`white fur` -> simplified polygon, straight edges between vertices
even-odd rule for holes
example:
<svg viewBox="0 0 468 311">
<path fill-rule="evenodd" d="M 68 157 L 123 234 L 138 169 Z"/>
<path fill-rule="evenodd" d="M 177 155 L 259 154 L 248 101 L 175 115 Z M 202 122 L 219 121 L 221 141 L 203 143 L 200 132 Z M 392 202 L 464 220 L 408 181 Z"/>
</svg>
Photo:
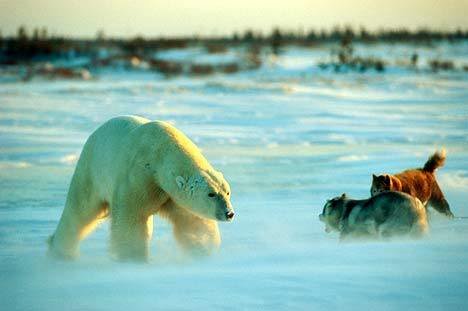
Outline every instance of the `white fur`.
<svg viewBox="0 0 468 311">
<path fill-rule="evenodd" d="M 83 149 L 71 182 L 66 204 L 57 229 L 50 242 L 51 253 L 68 258 L 77 256 L 79 241 L 93 230 L 99 219 L 107 215 L 111 216 L 111 249 L 118 258 L 143 259 L 148 257 L 148 243 L 151 237 L 153 222 L 152 215 L 157 213 L 173 222 L 175 235 L 180 244 L 188 250 L 195 248 L 208 252 L 219 246 L 220 238 L 216 220 L 227 220 L 226 213 L 232 211 L 229 197 L 230 187 L 220 173 L 214 170 L 195 145 L 182 133 L 167 123 L 158 121 L 151 122 L 143 118 L 132 116 L 112 118 L 95 131 L 88 139 Z M 209 193 L 216 193 L 215 198 L 208 196 Z"/>
</svg>

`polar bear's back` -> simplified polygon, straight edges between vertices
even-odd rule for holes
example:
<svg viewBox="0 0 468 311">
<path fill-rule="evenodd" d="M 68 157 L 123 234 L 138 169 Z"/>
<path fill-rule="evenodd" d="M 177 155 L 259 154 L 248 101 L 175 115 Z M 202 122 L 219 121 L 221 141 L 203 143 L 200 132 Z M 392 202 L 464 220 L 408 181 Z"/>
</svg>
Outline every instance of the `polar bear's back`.
<svg viewBox="0 0 468 311">
<path fill-rule="evenodd" d="M 83 172 L 83 174 L 89 174 L 91 180 L 102 199 L 109 199 L 116 178 L 115 174 L 119 171 L 121 157 L 123 152 L 133 146 L 126 146 L 128 135 L 140 126 L 149 122 L 147 119 L 135 116 L 121 116 L 111 119 L 106 122 L 93 132 L 86 142 L 84 146 L 78 162 L 76 172 Z"/>
<path fill-rule="evenodd" d="M 173 170 L 177 171 L 176 165 L 186 169 L 196 167 L 206 170 L 212 170 L 210 165 L 193 142 L 180 131 L 168 123 L 161 121 L 152 121 L 138 116 L 120 116 L 107 121 L 91 134 L 84 146 L 74 174 L 83 175 L 77 177 L 94 188 L 101 200 L 107 201 L 111 199 L 120 175 L 124 173 L 122 168 L 128 168 L 132 173 L 139 169 L 132 170 L 131 165 L 136 156 L 140 162 L 150 163 L 150 158 L 156 158 L 165 169 L 157 171 L 162 173 Z"/>
<path fill-rule="evenodd" d="M 142 125 L 149 122 L 147 119 L 135 116 L 121 116 L 109 120 L 99 127 L 88 139 L 83 149 L 83 153 L 88 150 L 93 151 L 92 160 L 98 160 L 102 158 L 101 160 L 109 161 L 115 159 L 120 149 L 124 148 L 125 140 L 130 133 Z M 100 163 L 93 163 L 98 165 Z"/>
</svg>

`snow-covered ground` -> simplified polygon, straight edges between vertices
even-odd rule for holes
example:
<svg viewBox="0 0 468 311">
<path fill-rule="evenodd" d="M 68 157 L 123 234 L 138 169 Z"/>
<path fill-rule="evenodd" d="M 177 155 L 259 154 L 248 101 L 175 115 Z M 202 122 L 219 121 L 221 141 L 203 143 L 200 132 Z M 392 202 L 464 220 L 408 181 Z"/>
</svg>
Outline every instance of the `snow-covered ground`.
<svg viewBox="0 0 468 311">
<path fill-rule="evenodd" d="M 390 70 L 383 74 L 373 72 L 336 74 L 317 70 L 315 59 L 326 58 L 327 52 L 292 48 L 262 66 L 259 70 L 198 78 L 184 77 L 165 79 L 151 72 L 108 72 L 91 81 L 49 81 L 0 83 L 0 310 L 235 310 L 442 310 L 468 310 L 468 218 L 449 221 L 432 212 L 430 237 L 420 241 L 405 241 L 339 244 L 336 235 L 326 234 L 318 216 L 326 199 L 345 192 L 356 198 L 368 197 L 372 173 L 393 172 L 422 165 L 431 153 L 443 146 L 448 152 L 447 165 L 438 171 L 438 180 L 456 216 L 468 217 L 468 72 L 435 73 L 417 71 Z M 107 257 L 108 224 L 104 224 L 81 245 L 81 259 L 75 262 L 57 262 L 46 257 L 46 238 L 54 231 L 62 210 L 75 162 L 88 135 L 105 120 L 121 114 L 133 114 L 172 122 L 197 143 L 214 166 L 222 171 L 231 185 L 236 217 L 234 223 L 220 223 L 223 241 L 220 252 L 209 258 L 195 260 L 183 257 L 174 244 L 169 225 L 157 219 L 152 244 L 152 262 L 148 264 L 116 263 Z M 463 64 L 468 64 L 468 44 L 440 46 L 433 52 L 422 46 L 420 54 L 440 53 Z M 391 53 L 410 56 L 411 48 L 374 46 L 374 54 Z"/>
</svg>

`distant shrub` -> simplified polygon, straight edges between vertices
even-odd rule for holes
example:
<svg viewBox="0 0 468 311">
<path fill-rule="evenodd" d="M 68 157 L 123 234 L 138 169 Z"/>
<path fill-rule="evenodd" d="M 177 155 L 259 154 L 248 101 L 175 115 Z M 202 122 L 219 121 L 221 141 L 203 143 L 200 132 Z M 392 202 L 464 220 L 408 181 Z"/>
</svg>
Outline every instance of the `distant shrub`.
<svg viewBox="0 0 468 311">
<path fill-rule="evenodd" d="M 213 66 L 208 64 L 191 64 L 190 68 L 189 70 L 191 74 L 198 75 L 209 75 L 214 73 L 214 71 L 215 71 Z"/>
<path fill-rule="evenodd" d="M 205 47 L 206 51 L 211 54 L 220 54 L 225 53 L 227 52 L 227 48 L 225 45 L 219 44 L 207 44 Z"/>
<path fill-rule="evenodd" d="M 277 55 L 280 53 L 280 49 L 283 43 L 283 36 L 281 32 L 278 28 L 275 28 L 272 33 L 270 38 L 272 51 L 273 51 L 273 54 Z"/>
<path fill-rule="evenodd" d="M 442 71 L 450 71 L 455 69 L 455 67 L 453 61 L 449 60 L 440 60 L 434 59 L 436 60 L 431 60 L 429 61 L 429 65 L 431 69 L 433 72 Z"/>
<path fill-rule="evenodd" d="M 413 67 L 417 67 L 419 56 L 417 53 L 413 53 L 411 57 L 411 66 Z"/>
<path fill-rule="evenodd" d="M 164 74 L 165 75 L 177 75 L 182 73 L 183 71 L 183 65 L 180 63 L 171 61 L 152 59 L 148 61 L 150 68 L 151 68 Z"/>
<path fill-rule="evenodd" d="M 74 68 L 56 67 L 49 63 L 47 63 L 37 68 L 29 67 L 26 74 L 23 78 L 25 80 L 29 80 L 37 76 L 49 79 L 71 79 L 90 80 L 92 77 L 91 73 L 86 69 L 82 68 Z"/>
<path fill-rule="evenodd" d="M 342 38 L 340 48 L 336 51 L 332 51 L 332 61 L 328 63 L 319 63 L 319 69 L 326 69 L 331 67 L 335 72 L 339 72 L 351 70 L 362 72 L 373 69 L 378 72 L 385 72 L 385 65 L 384 61 L 375 57 L 366 57 L 358 56 L 354 55 L 354 50 L 351 39 L 353 35 L 352 33 L 348 33 L 348 35 Z"/>
<path fill-rule="evenodd" d="M 230 63 L 228 64 L 223 64 L 219 66 L 219 69 L 224 73 L 225 73 L 229 74 L 238 72 L 240 69 L 239 65 L 236 63 Z"/>
<path fill-rule="evenodd" d="M 244 57 L 244 61 L 246 65 L 245 67 L 250 70 L 254 69 L 258 69 L 262 64 L 262 61 L 260 55 L 262 48 L 262 46 L 258 44 L 250 44 L 247 49 L 246 53 Z"/>
</svg>

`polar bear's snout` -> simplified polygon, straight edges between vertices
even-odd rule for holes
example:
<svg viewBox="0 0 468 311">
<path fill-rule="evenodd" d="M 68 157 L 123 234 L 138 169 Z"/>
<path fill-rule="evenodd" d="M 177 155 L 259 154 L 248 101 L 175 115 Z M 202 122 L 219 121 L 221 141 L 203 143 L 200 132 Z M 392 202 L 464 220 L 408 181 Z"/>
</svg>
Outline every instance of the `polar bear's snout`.
<svg viewBox="0 0 468 311">
<path fill-rule="evenodd" d="M 226 212 L 226 218 L 229 222 L 230 221 L 234 218 L 234 213 L 233 211 L 230 211 Z"/>
<path fill-rule="evenodd" d="M 223 213 L 218 214 L 218 217 L 217 217 L 219 221 L 225 221 L 229 222 L 233 220 L 235 214 L 233 210 L 229 209 L 229 210 Z"/>
<path fill-rule="evenodd" d="M 217 213 L 217 217 L 216 218 L 221 221 L 228 221 L 228 222 L 233 220 L 235 214 L 233 210 L 230 206 L 228 206 L 224 209 L 223 209 Z"/>
<path fill-rule="evenodd" d="M 230 202 L 224 202 L 223 206 L 218 206 L 217 210 L 216 215 L 217 220 L 222 221 L 228 221 L 228 222 L 233 220 L 235 214 L 231 205 Z"/>
</svg>

